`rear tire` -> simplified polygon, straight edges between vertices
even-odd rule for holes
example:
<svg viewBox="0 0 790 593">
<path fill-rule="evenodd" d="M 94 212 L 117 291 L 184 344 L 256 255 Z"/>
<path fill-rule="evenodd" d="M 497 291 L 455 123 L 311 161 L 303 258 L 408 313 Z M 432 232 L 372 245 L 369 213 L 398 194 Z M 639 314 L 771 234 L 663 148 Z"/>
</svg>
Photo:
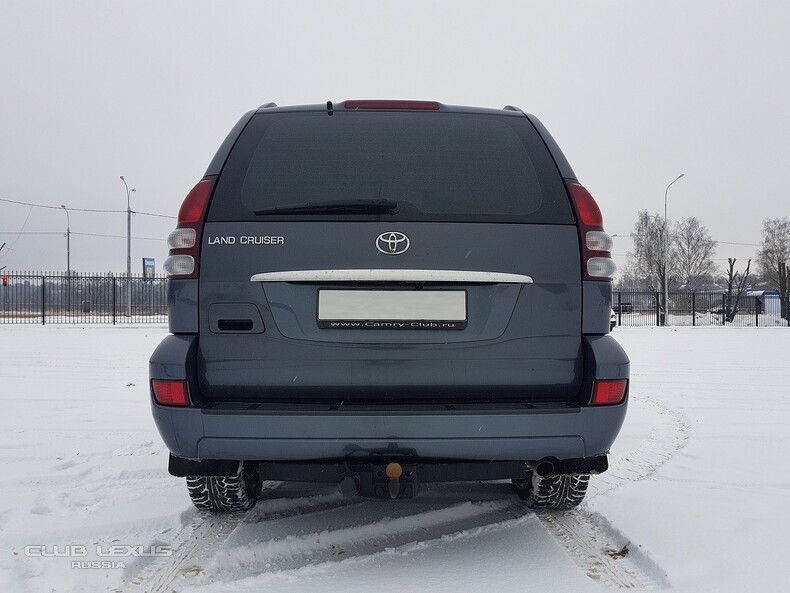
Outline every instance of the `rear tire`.
<svg viewBox="0 0 790 593">
<path fill-rule="evenodd" d="M 232 476 L 188 476 L 186 480 L 188 491 L 193 504 L 199 509 L 211 512 L 221 512 L 246 511 L 254 507 L 262 487 L 262 481 L 258 471 L 257 464 L 246 462 L 240 462 L 236 474 Z"/>
<path fill-rule="evenodd" d="M 578 506 L 584 500 L 591 474 L 553 475 L 542 477 L 533 472 L 525 480 L 513 480 L 513 485 L 517 495 L 524 501 L 528 507 L 536 509 L 565 510 Z"/>
</svg>

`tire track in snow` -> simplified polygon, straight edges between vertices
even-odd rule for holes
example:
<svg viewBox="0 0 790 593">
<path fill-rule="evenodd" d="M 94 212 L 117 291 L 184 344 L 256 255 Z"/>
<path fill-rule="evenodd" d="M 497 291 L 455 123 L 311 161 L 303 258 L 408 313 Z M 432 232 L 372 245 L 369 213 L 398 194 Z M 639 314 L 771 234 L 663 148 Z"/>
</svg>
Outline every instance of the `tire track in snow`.
<svg viewBox="0 0 790 593">
<path fill-rule="evenodd" d="M 254 523 L 277 517 L 289 517 L 323 511 L 355 503 L 336 494 L 296 498 L 260 499 L 254 510 L 247 513 L 242 512 L 212 515 L 208 513 L 196 512 L 190 522 L 172 536 L 168 543 L 173 551 L 170 556 L 157 558 L 132 576 L 126 578 L 125 585 L 112 590 L 117 593 L 171 593 L 177 580 L 202 574 L 204 565 L 228 539 L 240 524 Z M 276 493 L 281 484 L 274 482 L 266 482 L 261 496 L 266 497 Z"/>
<path fill-rule="evenodd" d="M 568 555 L 587 576 L 607 587 L 617 589 L 659 590 L 669 587 L 664 571 L 599 514 L 581 509 L 563 512 L 538 511 L 536 515 L 546 529 L 565 550 Z"/>
<path fill-rule="evenodd" d="M 230 513 L 222 515 L 211 515 L 198 513 L 189 524 L 175 534 L 170 542 L 172 554 L 165 558 L 158 558 L 146 566 L 122 587 L 112 590 L 116 592 L 159 593 L 169 593 L 173 590 L 173 584 L 177 579 L 202 572 L 199 562 L 209 557 L 230 535 L 242 519 L 242 513 Z"/>
<path fill-rule="evenodd" d="M 644 399 L 639 402 L 654 412 L 659 420 L 654 426 L 648 436 L 638 448 L 610 458 L 610 467 L 608 471 L 593 478 L 590 483 L 587 499 L 607 493 L 627 483 L 633 483 L 647 479 L 683 449 L 687 445 L 691 432 L 690 423 L 683 413 L 653 399 Z"/>
<path fill-rule="evenodd" d="M 535 513 L 546 529 L 565 550 L 571 559 L 591 578 L 610 588 L 623 589 L 659 590 L 669 587 L 665 572 L 646 554 L 634 545 L 603 516 L 589 510 L 584 506 L 564 513 L 543 511 Z M 612 491 L 623 485 L 647 479 L 685 447 L 690 437 L 691 427 L 684 414 L 652 399 L 640 401 L 658 416 L 658 421 L 640 447 L 620 455 L 613 460 L 609 471 L 592 479 L 586 500 Z"/>
<path fill-rule="evenodd" d="M 289 517 L 338 508 L 362 503 L 364 499 L 345 498 L 339 491 L 332 489 L 332 493 L 295 497 L 287 497 L 259 500 L 254 508 L 244 514 L 243 523 L 247 524 Z"/>
<path fill-rule="evenodd" d="M 467 487 L 467 493 L 479 500 L 473 503 L 444 488 L 426 487 L 426 501 L 401 501 L 390 504 L 362 499 L 346 499 L 335 493 L 297 498 L 264 499 L 249 513 L 218 515 L 197 514 L 191 523 L 173 537 L 174 552 L 170 557 L 157 560 L 140 571 L 132 581 L 115 591 L 126 593 L 171 593 L 189 585 L 236 579 L 263 573 L 274 574 L 309 568 L 323 564 L 351 560 L 364 561 L 377 554 L 397 549 L 405 552 L 421 549 L 460 537 L 471 538 L 490 531 L 508 527 L 533 513 L 517 498 L 510 496 L 509 485 L 489 485 L 485 488 Z M 269 540 L 260 541 L 261 534 L 272 536 Z M 316 531 L 316 525 L 328 525 L 326 529 Z"/>
<path fill-rule="evenodd" d="M 427 506 L 419 503 L 398 503 L 389 510 L 398 509 L 404 515 L 396 517 L 379 516 L 372 520 L 344 527 L 297 535 L 289 535 L 258 543 L 248 542 L 220 550 L 211 564 L 211 581 L 234 580 L 254 575 L 296 570 L 315 565 L 365 557 L 403 546 L 422 546 L 426 543 L 480 528 L 487 528 L 518 519 L 532 512 L 516 499 L 508 497 L 504 499 Z M 381 503 L 370 503 L 381 508 Z"/>
</svg>

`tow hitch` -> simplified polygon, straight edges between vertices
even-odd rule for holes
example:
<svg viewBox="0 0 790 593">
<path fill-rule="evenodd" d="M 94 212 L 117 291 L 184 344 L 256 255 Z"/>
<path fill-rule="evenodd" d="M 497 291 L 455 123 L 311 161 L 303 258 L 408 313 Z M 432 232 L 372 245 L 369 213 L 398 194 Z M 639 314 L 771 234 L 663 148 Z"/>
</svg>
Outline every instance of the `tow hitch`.
<svg viewBox="0 0 790 593">
<path fill-rule="evenodd" d="M 358 465 L 349 465 L 348 470 L 337 485 L 343 495 L 348 497 L 357 495 L 371 498 L 388 499 L 407 499 L 415 497 L 418 491 L 417 470 L 417 465 L 402 465 L 396 461 L 388 464 Z"/>
<path fill-rule="evenodd" d="M 409 499 L 417 496 L 421 484 L 502 480 L 525 480 L 533 470 L 540 475 L 599 473 L 607 470 L 607 460 L 605 455 L 588 458 L 559 460 L 555 458 L 546 458 L 534 461 L 448 462 L 418 462 L 403 457 L 329 463 L 271 462 L 258 462 L 259 472 L 262 479 L 275 481 L 335 484 L 343 495 L 349 497 L 358 496 L 387 500 Z M 205 462 L 182 460 L 175 469 L 182 475 L 200 475 L 198 466 Z M 171 474 L 178 475 L 171 462 Z M 218 466 L 217 471 L 226 469 Z"/>
</svg>

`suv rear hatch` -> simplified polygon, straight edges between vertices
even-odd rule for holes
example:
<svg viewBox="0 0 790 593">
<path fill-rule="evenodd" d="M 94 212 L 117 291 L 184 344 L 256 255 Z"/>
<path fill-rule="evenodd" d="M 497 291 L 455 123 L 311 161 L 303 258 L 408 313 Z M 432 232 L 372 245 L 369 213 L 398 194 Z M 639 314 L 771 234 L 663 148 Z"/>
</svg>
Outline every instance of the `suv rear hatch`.
<svg viewBox="0 0 790 593">
<path fill-rule="evenodd" d="M 200 334 L 197 353 L 197 377 L 204 402 L 276 403 L 294 405 L 389 404 L 516 405 L 573 400 L 582 382 L 580 253 L 578 233 L 565 184 L 539 134 L 522 113 L 440 107 L 435 110 L 266 109 L 258 112 L 242 132 L 217 180 L 202 233 L 199 269 Z"/>
</svg>

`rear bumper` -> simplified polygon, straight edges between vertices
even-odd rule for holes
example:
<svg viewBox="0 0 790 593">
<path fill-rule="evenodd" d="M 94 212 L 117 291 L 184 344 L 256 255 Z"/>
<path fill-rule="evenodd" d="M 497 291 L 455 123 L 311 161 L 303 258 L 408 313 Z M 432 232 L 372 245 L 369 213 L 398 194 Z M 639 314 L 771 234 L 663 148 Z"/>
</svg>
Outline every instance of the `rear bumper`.
<svg viewBox="0 0 790 593">
<path fill-rule="evenodd" d="M 571 407 L 509 412 L 487 411 L 461 412 L 325 412 L 228 410 L 164 407 L 152 402 L 154 420 L 167 446 L 174 455 L 191 458 L 260 460 L 277 461 L 362 459 L 382 456 L 453 460 L 536 460 L 551 456 L 560 459 L 589 457 L 607 452 L 614 441 L 624 420 L 627 404 L 595 408 Z"/>
<path fill-rule="evenodd" d="M 419 410 L 402 406 L 334 409 L 330 408 L 286 408 L 251 404 L 186 408 L 161 406 L 152 401 L 152 411 L 158 429 L 169 450 L 177 456 L 196 459 L 276 461 L 300 461 L 357 460 L 375 457 L 415 457 L 427 460 L 492 461 L 538 460 L 547 457 L 570 459 L 596 456 L 608 451 L 620 430 L 626 414 L 627 401 L 615 406 L 590 407 L 561 404 L 493 409 L 482 407 L 422 406 Z M 197 337 L 193 335 L 170 335 L 160 344 L 150 360 L 150 379 L 187 379 L 194 400 L 198 400 L 194 366 Z M 591 384 L 592 379 L 629 378 L 628 358 L 614 339 L 608 336 L 584 336 L 585 363 L 585 383 Z"/>
</svg>

